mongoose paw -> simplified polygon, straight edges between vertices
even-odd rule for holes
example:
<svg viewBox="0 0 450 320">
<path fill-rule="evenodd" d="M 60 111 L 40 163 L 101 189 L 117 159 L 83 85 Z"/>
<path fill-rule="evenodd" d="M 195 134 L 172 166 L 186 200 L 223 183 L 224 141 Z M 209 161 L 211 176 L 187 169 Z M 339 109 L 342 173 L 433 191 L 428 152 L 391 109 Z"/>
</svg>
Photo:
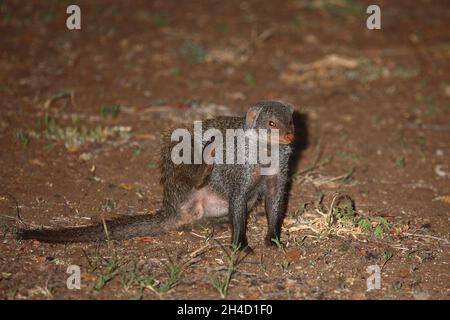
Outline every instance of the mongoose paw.
<svg viewBox="0 0 450 320">
<path fill-rule="evenodd" d="M 277 246 L 277 247 L 282 246 L 282 243 L 278 240 L 274 240 L 277 238 L 267 237 L 265 239 L 265 243 L 266 247 L 270 247 Z"/>
<path fill-rule="evenodd" d="M 264 242 L 266 247 L 271 247 L 275 245 L 274 241 L 273 243 L 271 239 L 267 238 L 266 237 Z"/>
</svg>

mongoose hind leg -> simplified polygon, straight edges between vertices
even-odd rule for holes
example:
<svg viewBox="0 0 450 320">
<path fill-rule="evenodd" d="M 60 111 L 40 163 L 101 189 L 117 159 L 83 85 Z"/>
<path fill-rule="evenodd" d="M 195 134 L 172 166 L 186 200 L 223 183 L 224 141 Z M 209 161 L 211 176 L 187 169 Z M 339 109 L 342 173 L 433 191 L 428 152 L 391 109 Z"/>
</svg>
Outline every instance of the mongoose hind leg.
<svg viewBox="0 0 450 320">
<path fill-rule="evenodd" d="M 192 224 L 202 219 L 214 217 L 221 217 L 227 215 L 228 211 L 228 202 L 223 199 L 218 195 L 211 191 L 210 191 L 208 187 L 204 187 L 198 190 L 193 190 L 184 203 L 180 206 L 178 224 L 179 226 L 183 225 Z"/>
</svg>

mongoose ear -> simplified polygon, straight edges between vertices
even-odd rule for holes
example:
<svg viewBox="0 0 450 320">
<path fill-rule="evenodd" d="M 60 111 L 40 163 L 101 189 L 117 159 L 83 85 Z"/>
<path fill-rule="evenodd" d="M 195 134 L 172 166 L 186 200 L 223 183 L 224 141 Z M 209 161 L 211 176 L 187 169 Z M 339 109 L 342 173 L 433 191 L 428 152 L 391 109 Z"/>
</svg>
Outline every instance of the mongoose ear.
<svg viewBox="0 0 450 320">
<path fill-rule="evenodd" d="M 294 111 L 294 107 L 290 104 L 286 104 L 286 106 L 289 108 L 291 115 Z"/>
<path fill-rule="evenodd" d="M 258 106 L 253 106 L 255 107 L 251 107 L 247 112 L 246 117 L 246 127 L 249 128 L 254 128 L 257 119 L 260 113 L 262 108 Z"/>
</svg>

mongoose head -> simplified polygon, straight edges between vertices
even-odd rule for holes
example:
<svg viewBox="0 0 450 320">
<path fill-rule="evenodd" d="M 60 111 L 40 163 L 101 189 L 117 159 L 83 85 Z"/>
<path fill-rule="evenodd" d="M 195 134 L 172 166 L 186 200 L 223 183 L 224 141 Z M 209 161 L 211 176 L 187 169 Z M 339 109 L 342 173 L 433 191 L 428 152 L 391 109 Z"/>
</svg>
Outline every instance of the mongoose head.
<svg viewBox="0 0 450 320">
<path fill-rule="evenodd" d="M 289 144 L 293 142 L 295 138 L 294 131 L 293 118 L 292 120 L 293 109 L 291 106 L 275 101 L 261 101 L 249 109 L 246 115 L 246 129 L 267 129 L 270 135 L 270 130 L 279 129 L 279 144 Z"/>
</svg>

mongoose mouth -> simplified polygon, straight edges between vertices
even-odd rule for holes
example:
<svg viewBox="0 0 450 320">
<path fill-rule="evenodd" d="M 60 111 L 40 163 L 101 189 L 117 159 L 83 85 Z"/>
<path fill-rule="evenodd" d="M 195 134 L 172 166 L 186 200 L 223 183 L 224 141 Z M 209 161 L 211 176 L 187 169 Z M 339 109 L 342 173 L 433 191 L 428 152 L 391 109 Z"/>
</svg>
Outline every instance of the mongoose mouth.
<svg viewBox="0 0 450 320">
<path fill-rule="evenodd" d="M 289 132 L 290 133 L 285 134 L 283 138 L 282 136 L 280 139 L 280 144 L 288 144 L 292 143 L 295 139 L 295 135 L 293 133 Z"/>
</svg>

